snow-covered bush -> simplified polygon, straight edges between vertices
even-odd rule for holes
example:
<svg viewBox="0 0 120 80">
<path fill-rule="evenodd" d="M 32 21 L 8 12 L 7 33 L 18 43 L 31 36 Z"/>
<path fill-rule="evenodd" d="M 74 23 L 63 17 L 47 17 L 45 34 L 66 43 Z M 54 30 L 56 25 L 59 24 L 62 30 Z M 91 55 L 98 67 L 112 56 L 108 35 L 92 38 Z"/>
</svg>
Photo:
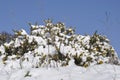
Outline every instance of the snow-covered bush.
<svg viewBox="0 0 120 80">
<path fill-rule="evenodd" d="M 48 19 L 49 20 L 45 20 L 45 25 L 33 25 L 29 24 L 31 28 L 30 29 L 30 34 L 26 34 L 28 33 L 26 31 L 22 29 L 18 31 L 15 31 L 14 29 L 15 35 L 15 36 L 9 43 L 7 42 L 0 46 L 0 52 L 2 59 L 2 60 L 6 65 L 8 62 L 8 60 L 14 60 L 16 59 L 23 62 L 20 62 L 20 66 L 27 66 L 24 64 L 28 62 L 29 66 L 38 68 L 41 67 L 46 67 L 44 66 L 51 67 L 65 66 L 69 65 L 69 61 L 72 59 L 74 59 L 74 63 L 79 66 L 88 67 L 88 66 L 97 64 L 108 63 L 118 64 L 118 58 L 116 53 L 113 47 L 109 44 L 109 40 L 104 36 L 97 34 L 97 32 L 95 32 L 92 36 L 88 35 L 84 36 L 75 34 L 75 30 L 71 28 L 67 28 L 64 23 L 60 22 L 56 23 L 57 24 L 52 23 L 52 21 Z M 14 59 L 9 57 L 13 56 L 14 54 Z M 4 57 L 2 56 L 3 54 L 4 56 Z"/>
</svg>

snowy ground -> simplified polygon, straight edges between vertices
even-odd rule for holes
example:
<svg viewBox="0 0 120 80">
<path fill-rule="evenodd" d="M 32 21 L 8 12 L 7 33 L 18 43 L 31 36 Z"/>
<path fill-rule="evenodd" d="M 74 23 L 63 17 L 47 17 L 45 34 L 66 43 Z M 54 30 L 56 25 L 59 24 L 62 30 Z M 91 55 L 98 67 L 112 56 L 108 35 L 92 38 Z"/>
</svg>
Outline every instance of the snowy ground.
<svg viewBox="0 0 120 80">
<path fill-rule="evenodd" d="M 80 66 L 71 65 L 66 67 L 52 68 L 32 68 L 16 69 L 0 68 L 0 80 L 49 80 L 47 79 L 52 80 L 120 80 L 120 66 L 118 66 L 107 64 L 103 64 L 101 65 L 97 65 L 91 66 L 87 68 L 79 67 Z"/>
</svg>

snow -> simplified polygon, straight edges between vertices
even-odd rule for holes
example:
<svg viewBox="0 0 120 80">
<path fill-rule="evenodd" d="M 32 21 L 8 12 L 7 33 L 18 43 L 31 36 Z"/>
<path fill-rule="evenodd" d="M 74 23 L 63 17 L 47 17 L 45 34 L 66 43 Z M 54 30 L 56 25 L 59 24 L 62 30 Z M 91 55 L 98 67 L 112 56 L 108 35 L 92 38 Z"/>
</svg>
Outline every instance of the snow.
<svg viewBox="0 0 120 80">
<path fill-rule="evenodd" d="M 5 49 L 3 45 L 1 45 L 0 48 L 1 53 L 5 53 Z"/>
<path fill-rule="evenodd" d="M 27 35 L 27 32 L 23 29 L 21 29 L 21 34 L 23 35 Z"/>
<path fill-rule="evenodd" d="M 28 68 L 18 69 L 14 69 L 8 70 L 8 69 L 4 67 L 1 69 L 0 70 L 0 79 L 3 80 L 49 80 L 47 79 L 52 80 L 120 80 L 120 67 L 118 66 L 108 64 L 96 65 L 86 68 L 75 66 L 77 65 L 72 64 L 72 65 L 66 67 L 52 68 Z M 29 75 L 25 77 L 25 76 L 28 71 L 29 71 Z"/>
</svg>

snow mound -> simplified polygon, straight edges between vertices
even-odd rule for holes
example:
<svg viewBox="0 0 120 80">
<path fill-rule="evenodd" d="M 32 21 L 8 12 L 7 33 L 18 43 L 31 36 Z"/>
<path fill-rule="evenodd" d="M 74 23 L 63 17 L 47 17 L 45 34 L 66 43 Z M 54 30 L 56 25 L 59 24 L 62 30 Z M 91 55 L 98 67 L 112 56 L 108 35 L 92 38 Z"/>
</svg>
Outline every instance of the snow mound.
<svg viewBox="0 0 120 80">
<path fill-rule="evenodd" d="M 96 32 L 91 36 L 89 35 L 84 36 L 75 34 L 75 29 L 69 28 L 66 27 L 64 23 L 60 22 L 53 24 L 51 20 L 45 20 L 45 25 L 29 25 L 31 26 L 30 30 L 30 34 L 29 34 L 23 29 L 22 29 L 18 31 L 14 31 L 15 33 L 14 37 L 9 43 L 7 42 L 0 46 L 0 80 L 47 80 L 49 76 L 49 80 L 76 80 L 80 79 L 87 80 L 108 80 L 106 79 L 113 80 L 118 80 L 120 77 L 118 74 L 120 74 L 120 71 L 116 71 L 120 69 L 118 66 L 120 63 L 117 54 L 114 49 L 109 43 L 109 41 L 106 37 L 101 35 Z"/>
<path fill-rule="evenodd" d="M 60 22 L 56 23 L 58 24 L 53 24 L 51 20 L 46 20 L 45 23 L 47 24 L 43 25 L 30 25 L 31 27 L 30 34 L 29 34 L 23 29 L 22 29 L 19 31 L 14 31 L 15 33 L 15 38 L 13 38 L 8 44 L 7 42 L 0 46 L 0 54 L 1 54 L 0 58 L 1 58 L 0 62 L 4 64 L 6 66 L 14 67 L 14 66 L 18 65 L 17 67 L 23 68 L 24 67 L 30 67 L 34 68 L 45 67 L 54 67 L 65 66 L 70 65 L 67 63 L 73 59 L 74 59 L 74 63 L 78 66 L 86 67 L 98 64 L 108 63 L 115 64 L 119 64 L 119 62 L 117 54 L 114 49 L 109 43 L 109 40 L 104 36 L 97 34 L 97 32 L 95 32 L 92 36 L 88 35 L 84 36 L 75 34 L 75 29 L 70 28 L 66 28 L 65 24 Z M 12 62 L 16 64 L 11 64 Z M 27 66 L 26 64 L 27 62 Z"/>
</svg>

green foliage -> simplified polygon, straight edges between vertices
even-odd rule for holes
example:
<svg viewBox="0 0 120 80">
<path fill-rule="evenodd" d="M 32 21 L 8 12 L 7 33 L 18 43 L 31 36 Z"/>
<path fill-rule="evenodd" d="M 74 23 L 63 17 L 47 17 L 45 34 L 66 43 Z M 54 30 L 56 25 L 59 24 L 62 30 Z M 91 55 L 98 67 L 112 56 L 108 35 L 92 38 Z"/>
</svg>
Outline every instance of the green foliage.
<svg viewBox="0 0 120 80">
<path fill-rule="evenodd" d="M 31 77 L 30 72 L 31 71 L 27 71 L 27 72 L 24 77 Z"/>
<path fill-rule="evenodd" d="M 98 64 L 103 64 L 103 61 L 101 60 L 96 63 Z"/>
<path fill-rule="evenodd" d="M 87 58 L 88 63 L 89 62 L 93 61 L 92 60 L 92 59 L 89 55 Z"/>
<path fill-rule="evenodd" d="M 10 39 L 11 41 L 13 37 L 14 36 L 6 32 L 1 32 L 0 35 L 0 45 L 5 43 L 6 42 L 10 42 Z"/>
<path fill-rule="evenodd" d="M 52 57 L 52 61 L 53 60 L 57 62 L 59 59 L 59 55 L 58 54 L 54 54 Z"/>
<path fill-rule="evenodd" d="M 82 59 L 80 55 L 77 54 L 73 56 L 74 60 L 75 60 L 75 64 L 79 66 L 83 66 L 82 61 Z"/>
<path fill-rule="evenodd" d="M 13 50 L 12 46 L 8 46 L 4 45 L 5 51 L 7 54 L 5 55 L 12 55 L 12 48 Z"/>
<path fill-rule="evenodd" d="M 39 65 L 41 66 L 45 61 L 47 57 L 47 55 L 42 54 L 41 56 Z"/>
</svg>

